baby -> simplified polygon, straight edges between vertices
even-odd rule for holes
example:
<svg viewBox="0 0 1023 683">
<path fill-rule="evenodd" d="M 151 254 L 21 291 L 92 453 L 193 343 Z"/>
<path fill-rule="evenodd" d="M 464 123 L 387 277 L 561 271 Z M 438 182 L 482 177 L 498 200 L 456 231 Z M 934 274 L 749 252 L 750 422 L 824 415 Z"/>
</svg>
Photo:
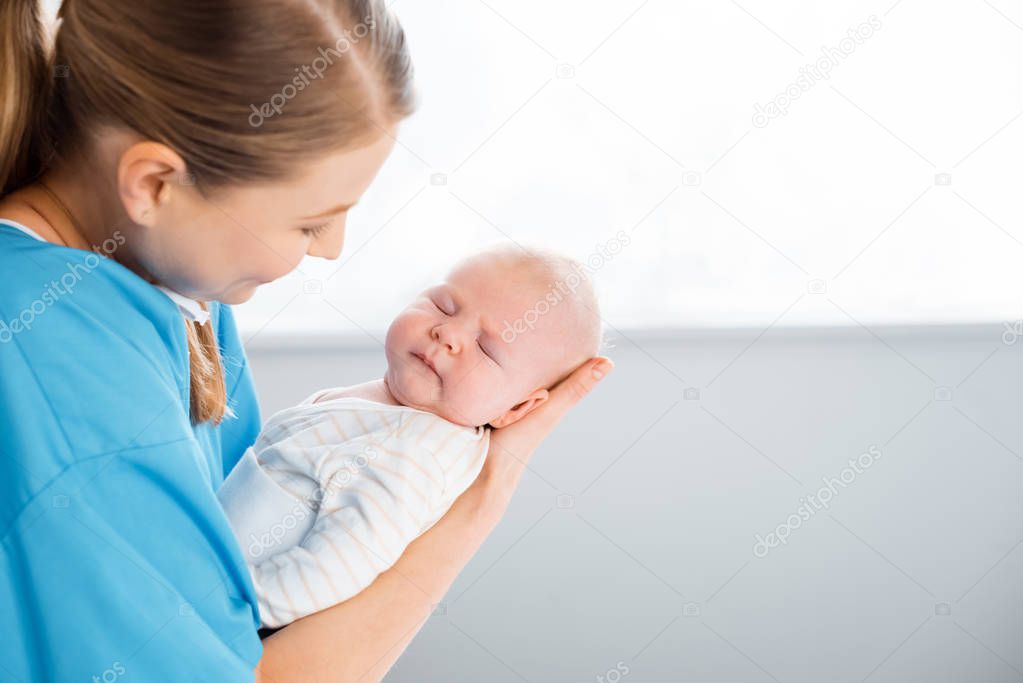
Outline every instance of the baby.
<svg viewBox="0 0 1023 683">
<path fill-rule="evenodd" d="M 554 253 L 503 246 L 475 255 L 457 265 L 444 282 L 426 290 L 392 322 L 385 338 L 387 369 L 382 379 L 352 387 L 323 390 L 271 417 L 254 443 L 217 492 L 247 558 L 256 589 L 263 627 L 278 627 L 348 599 L 363 590 L 396 561 L 412 541 L 431 527 L 480 473 L 489 445 L 489 430 L 514 424 L 548 399 L 548 390 L 599 350 L 600 324 L 595 295 L 580 263 Z"/>
</svg>

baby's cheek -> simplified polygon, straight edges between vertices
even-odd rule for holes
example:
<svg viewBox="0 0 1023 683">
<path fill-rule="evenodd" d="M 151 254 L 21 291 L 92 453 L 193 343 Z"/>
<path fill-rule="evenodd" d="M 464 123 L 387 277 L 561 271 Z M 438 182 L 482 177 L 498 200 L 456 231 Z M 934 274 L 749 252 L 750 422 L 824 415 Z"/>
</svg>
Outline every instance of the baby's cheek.
<svg viewBox="0 0 1023 683">
<path fill-rule="evenodd" d="M 447 390 L 438 393 L 440 401 L 445 407 L 448 414 L 446 417 L 453 422 L 464 424 L 471 421 L 473 407 L 471 401 L 467 401 L 465 392 L 460 391 L 461 386 L 453 391 Z"/>
<path fill-rule="evenodd" d="M 479 399 L 475 404 L 475 410 L 479 418 L 479 424 L 493 420 L 502 415 L 513 407 L 514 398 L 510 393 L 506 383 L 498 382 L 488 382 L 481 386 L 479 392 Z"/>
<path fill-rule="evenodd" d="M 438 387 L 434 388 L 434 392 L 439 390 L 439 399 L 438 403 L 443 405 L 447 413 L 446 418 L 459 424 L 474 424 L 475 417 L 480 411 L 482 399 L 478 397 L 467 379 L 460 382 L 446 382 L 442 390 Z"/>
<path fill-rule="evenodd" d="M 394 320 L 388 329 L 385 340 L 385 348 L 389 351 L 396 354 L 406 350 L 408 346 L 410 323 L 409 317 L 404 312 Z"/>
</svg>

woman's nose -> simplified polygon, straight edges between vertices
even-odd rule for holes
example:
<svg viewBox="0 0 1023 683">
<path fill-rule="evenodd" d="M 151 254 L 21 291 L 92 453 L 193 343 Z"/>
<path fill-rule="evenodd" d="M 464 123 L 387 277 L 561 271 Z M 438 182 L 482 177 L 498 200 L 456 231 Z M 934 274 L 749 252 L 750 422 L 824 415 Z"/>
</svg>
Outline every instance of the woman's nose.
<svg viewBox="0 0 1023 683">
<path fill-rule="evenodd" d="M 343 249 L 345 236 L 345 221 L 346 217 L 341 217 L 338 221 L 339 224 L 329 229 L 311 242 L 307 251 L 308 256 L 323 258 L 330 260 L 336 260 L 340 255 Z"/>
</svg>

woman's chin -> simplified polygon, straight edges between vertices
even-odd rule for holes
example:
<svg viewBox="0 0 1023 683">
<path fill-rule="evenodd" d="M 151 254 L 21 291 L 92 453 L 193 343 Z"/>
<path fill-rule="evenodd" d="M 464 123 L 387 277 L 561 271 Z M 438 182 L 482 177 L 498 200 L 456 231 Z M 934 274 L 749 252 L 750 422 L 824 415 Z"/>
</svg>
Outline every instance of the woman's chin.
<svg viewBox="0 0 1023 683">
<path fill-rule="evenodd" d="M 217 296 L 216 300 L 229 305 L 236 305 L 244 303 L 250 300 L 255 293 L 259 285 L 258 283 L 253 283 L 249 284 L 245 284 L 234 287 Z"/>
</svg>

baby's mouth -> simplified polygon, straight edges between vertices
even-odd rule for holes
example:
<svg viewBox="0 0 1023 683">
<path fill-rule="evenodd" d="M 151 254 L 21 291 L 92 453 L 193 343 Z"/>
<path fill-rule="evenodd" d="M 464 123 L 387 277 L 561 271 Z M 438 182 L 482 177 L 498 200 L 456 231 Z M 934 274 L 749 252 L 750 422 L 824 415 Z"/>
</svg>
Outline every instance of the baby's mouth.
<svg viewBox="0 0 1023 683">
<path fill-rule="evenodd" d="M 440 376 L 435 367 L 425 355 L 421 353 L 417 352 L 411 352 L 411 355 L 417 359 L 421 364 L 426 366 L 439 380 Z"/>
</svg>

